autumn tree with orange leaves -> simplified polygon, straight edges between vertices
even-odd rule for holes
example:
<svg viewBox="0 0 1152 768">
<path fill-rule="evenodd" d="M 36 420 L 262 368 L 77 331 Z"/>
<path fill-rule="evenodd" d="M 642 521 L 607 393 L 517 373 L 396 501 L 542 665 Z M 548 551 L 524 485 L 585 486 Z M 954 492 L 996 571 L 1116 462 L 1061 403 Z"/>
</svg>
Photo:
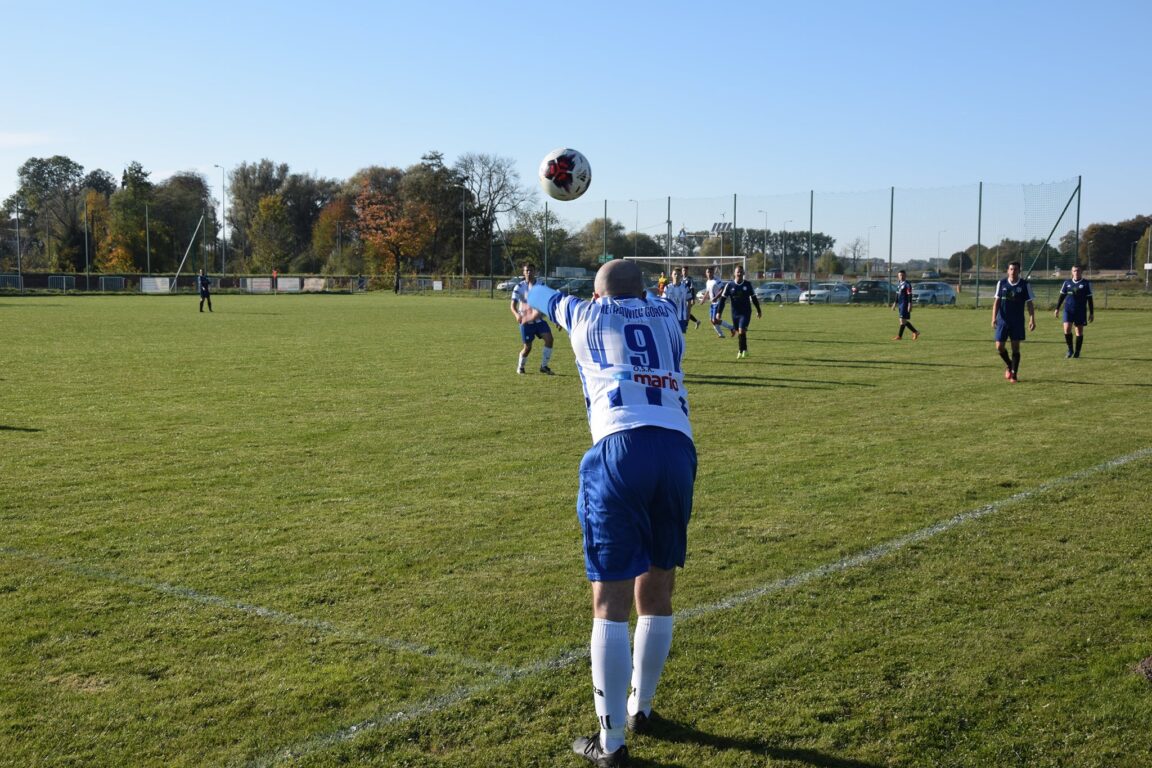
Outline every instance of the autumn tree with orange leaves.
<svg viewBox="0 0 1152 768">
<path fill-rule="evenodd" d="M 398 169 L 371 168 L 360 173 L 360 188 L 356 200 L 356 209 L 360 236 L 366 245 L 365 264 L 369 272 L 375 274 L 393 273 L 397 292 L 402 271 L 412 269 L 414 260 L 426 251 L 434 236 L 436 223 L 434 212 L 426 202 L 406 199 L 402 192 L 401 180 L 404 173 Z"/>
</svg>

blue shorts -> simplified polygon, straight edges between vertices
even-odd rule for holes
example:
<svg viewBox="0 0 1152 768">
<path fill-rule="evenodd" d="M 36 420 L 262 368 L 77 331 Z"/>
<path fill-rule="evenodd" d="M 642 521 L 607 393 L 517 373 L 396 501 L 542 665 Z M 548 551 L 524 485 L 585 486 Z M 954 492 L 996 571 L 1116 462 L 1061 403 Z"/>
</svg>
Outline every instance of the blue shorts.
<svg viewBox="0 0 1152 768">
<path fill-rule="evenodd" d="M 997 321 L 994 333 L 994 340 L 998 342 L 1002 342 L 1010 340 L 1019 341 L 1025 340 L 1025 324 L 1023 320 L 1019 321 L 1006 321 L 1001 319 Z"/>
<path fill-rule="evenodd" d="M 520 330 L 521 340 L 526 344 L 530 344 L 536 337 L 543 338 L 551 333 L 550 327 L 546 321 L 542 320 L 520 325 Z"/>
<path fill-rule="evenodd" d="M 899 305 L 897 309 L 898 313 L 899 319 L 904 320 L 909 320 L 911 315 L 911 307 L 899 307 Z"/>
<path fill-rule="evenodd" d="M 1070 323 L 1074 325 L 1083 326 L 1087 324 L 1087 308 L 1080 308 L 1070 312 L 1066 306 L 1063 310 L 1063 323 Z"/>
<path fill-rule="evenodd" d="M 697 462 L 695 446 L 691 439 L 681 432 L 657 427 L 643 427 L 607 435 L 586 452 L 581 462 L 577 514 L 583 533 L 586 573 L 589 581 L 614 581 L 630 579 L 646 573 L 651 566 L 668 569 L 684 565 Z"/>
<path fill-rule="evenodd" d="M 751 315 L 737 314 L 733 313 L 732 318 L 732 325 L 737 329 L 747 329 L 749 326 Z"/>
</svg>

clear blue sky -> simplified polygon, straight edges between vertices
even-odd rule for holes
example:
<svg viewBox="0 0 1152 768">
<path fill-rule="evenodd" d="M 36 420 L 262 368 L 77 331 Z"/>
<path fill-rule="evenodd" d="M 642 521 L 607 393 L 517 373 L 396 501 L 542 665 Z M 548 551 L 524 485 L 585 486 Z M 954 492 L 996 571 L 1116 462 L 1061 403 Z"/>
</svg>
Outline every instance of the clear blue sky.
<svg viewBox="0 0 1152 768">
<path fill-rule="evenodd" d="M 1084 177 L 1082 225 L 1152 213 L 1148 155 L 1152 107 L 1152 3 L 1121 1 L 825 2 L 537 2 L 225 2 L 110 2 L 5 3 L 0 60 L 5 82 L 0 113 L 0 199 L 16 191 L 17 168 L 29 158 L 64 154 L 89 170 L 101 168 L 117 176 L 130 161 L 139 161 L 157 181 L 184 169 L 203 172 L 219 198 L 220 169 L 267 158 L 322 177 L 344 179 L 369 164 L 406 167 L 433 149 L 450 163 L 469 150 L 514 159 L 524 182 L 533 182 L 540 157 L 556 146 L 577 147 L 590 158 L 595 176 L 584 207 L 612 201 L 764 195 L 991 183 L 1030 184 Z M 613 215 L 633 225 L 631 205 Z"/>
</svg>

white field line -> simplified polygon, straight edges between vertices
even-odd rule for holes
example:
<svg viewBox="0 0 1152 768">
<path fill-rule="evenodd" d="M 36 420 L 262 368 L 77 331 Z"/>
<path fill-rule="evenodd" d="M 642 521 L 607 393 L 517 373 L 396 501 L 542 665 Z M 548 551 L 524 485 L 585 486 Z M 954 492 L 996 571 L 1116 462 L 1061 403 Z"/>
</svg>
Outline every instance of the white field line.
<svg viewBox="0 0 1152 768">
<path fill-rule="evenodd" d="M 1123 466 L 1152 456 L 1152 448 L 1146 448 L 1042 484 L 1034 488 L 955 516 L 852 556 L 753 588 L 716 602 L 679 611 L 674 617 L 677 624 L 732 609 L 769 595 L 830 575 L 868 564 L 913 544 L 929 539 L 965 523 L 981 519 L 1006 507 L 1099 473 Z M 557 657 L 519 669 L 499 673 L 487 681 L 471 686 L 463 686 L 417 703 L 407 709 L 385 712 L 356 724 L 313 737 L 248 763 L 246 768 L 264 768 L 320 751 L 352 739 L 362 733 L 392 724 L 414 721 L 512 682 L 550 670 L 561 668 L 588 658 L 588 647 L 568 651 Z"/>
<path fill-rule="evenodd" d="M 490 674 L 494 666 L 489 662 L 449 653 L 429 646 L 393 638 L 366 635 L 344 629 L 330 622 L 296 616 L 290 613 L 200 591 L 187 587 L 119 573 L 99 567 L 12 548 L 0 547 L 0 555 L 30 561 L 95 580 L 127 585 L 208 606 L 237 612 L 269 620 L 274 623 L 300 627 L 321 633 L 381 647 L 399 652 L 440 659 L 467 668 Z M 501 675 L 515 674 L 518 670 L 501 669 Z"/>
</svg>

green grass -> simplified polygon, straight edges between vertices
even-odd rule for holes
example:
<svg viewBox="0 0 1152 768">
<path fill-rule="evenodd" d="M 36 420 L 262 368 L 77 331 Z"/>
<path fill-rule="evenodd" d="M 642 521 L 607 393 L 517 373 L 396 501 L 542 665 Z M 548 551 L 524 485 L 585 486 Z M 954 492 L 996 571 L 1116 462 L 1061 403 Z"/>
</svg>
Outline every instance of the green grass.
<svg viewBox="0 0 1152 768">
<path fill-rule="evenodd" d="M 346 296 L 222 296 L 201 316 L 192 297 L 6 297 L 0 308 L 0 766 L 576 766 L 570 738 L 595 729 L 585 658 L 590 612 L 574 510 L 577 463 L 590 441 L 567 337 L 558 331 L 553 377 L 513 374 L 518 340 L 504 301 L 373 295 Z M 1152 321 L 1141 311 L 1099 311 L 1079 360 L 1065 360 L 1059 323 L 1044 311 L 1023 350 L 1020 385 L 1004 383 L 985 310 L 917 309 L 920 341 L 891 342 L 896 316 L 882 307 L 769 307 L 750 333 L 750 359 L 736 361 L 734 342 L 689 329 L 686 369 L 700 462 L 688 565 L 677 583 L 681 620 L 656 706 L 670 722 L 660 736 L 633 740 L 639 766 L 1148 766 L 1146 734 L 1152 687 L 1133 667 L 1152 652 L 1148 590 L 1152 545 L 1146 489 L 1152 443 Z M 900 538 L 988 505 L 996 505 L 937 534 L 894 547 Z M 882 550 L 855 566 L 812 572 L 877 547 Z"/>
</svg>

